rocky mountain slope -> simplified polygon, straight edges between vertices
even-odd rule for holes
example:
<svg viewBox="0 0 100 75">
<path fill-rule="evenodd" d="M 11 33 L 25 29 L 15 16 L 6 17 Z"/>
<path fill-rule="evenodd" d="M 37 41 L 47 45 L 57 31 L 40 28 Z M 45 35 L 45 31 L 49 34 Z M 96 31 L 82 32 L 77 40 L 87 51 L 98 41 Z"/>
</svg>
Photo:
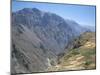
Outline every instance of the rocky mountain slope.
<svg viewBox="0 0 100 75">
<path fill-rule="evenodd" d="M 71 42 L 74 37 L 78 36 L 82 33 L 86 31 L 85 29 L 80 26 L 79 25 L 79 24 L 73 21 L 67 21 L 61 17 L 53 13 L 48 12 L 44 12 L 36 8 L 25 8 L 23 9 L 12 13 L 12 48 L 12 56 L 11 65 L 12 63 L 11 69 L 12 73 L 26 73 L 39 72 L 43 72 L 48 71 L 48 67 L 53 66 L 55 66 L 58 62 L 58 56 L 59 54 L 64 52 L 65 51 L 64 47 L 70 45 Z M 73 25 L 75 27 L 70 27 Z"/>
<path fill-rule="evenodd" d="M 86 32 L 82 34 L 81 34 L 78 38 L 74 39 L 72 48 L 68 51 L 70 52 L 65 53 L 64 56 L 59 59 L 59 63 L 55 66 L 53 66 L 47 69 L 50 71 L 57 71 L 72 70 L 82 70 L 86 69 L 84 70 L 89 69 L 95 69 L 96 67 L 96 57 L 95 53 L 96 55 L 96 50 L 95 37 L 95 33 L 93 32 Z"/>
</svg>

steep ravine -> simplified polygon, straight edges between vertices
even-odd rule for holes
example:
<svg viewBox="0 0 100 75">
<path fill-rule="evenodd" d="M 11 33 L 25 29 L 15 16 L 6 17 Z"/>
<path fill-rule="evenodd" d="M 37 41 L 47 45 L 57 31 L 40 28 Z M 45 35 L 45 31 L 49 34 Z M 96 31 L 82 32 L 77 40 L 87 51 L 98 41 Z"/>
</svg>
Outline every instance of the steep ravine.
<svg viewBox="0 0 100 75">
<path fill-rule="evenodd" d="M 59 16 L 56 14 L 48 12 L 44 12 L 36 8 L 25 8 L 23 9 L 12 13 L 12 33 L 12 53 L 11 68 L 11 72 L 14 73 L 25 73 L 40 72 L 44 72 L 48 71 L 48 67 L 55 66 L 58 64 L 58 59 L 62 57 L 64 53 L 68 51 L 68 49 L 65 50 L 65 46 L 67 48 L 70 48 L 72 43 L 71 42 L 74 38 L 75 37 L 79 36 L 82 33 L 88 30 L 82 27 L 77 23 L 73 21 L 67 21 L 63 18 Z M 74 26 L 76 27 L 73 27 Z"/>
<path fill-rule="evenodd" d="M 65 53 L 59 60 L 57 65 L 55 66 L 50 67 L 49 66 L 48 71 L 60 71 L 75 70 L 82 70 L 91 69 L 95 69 L 96 67 L 96 52 L 95 37 L 95 32 L 86 32 L 82 34 L 77 38 L 73 41 L 73 45 L 71 46 L 73 46 L 70 50 L 69 48 L 69 52 Z"/>
</svg>

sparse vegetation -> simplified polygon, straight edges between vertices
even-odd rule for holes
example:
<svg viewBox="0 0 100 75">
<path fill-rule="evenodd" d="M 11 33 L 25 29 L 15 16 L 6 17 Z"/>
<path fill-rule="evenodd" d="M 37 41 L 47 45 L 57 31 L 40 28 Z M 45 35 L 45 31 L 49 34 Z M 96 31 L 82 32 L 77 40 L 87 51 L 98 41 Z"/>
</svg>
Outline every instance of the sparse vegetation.
<svg viewBox="0 0 100 75">
<path fill-rule="evenodd" d="M 75 40 L 74 44 L 75 44 L 73 48 L 71 49 L 70 50 L 68 53 L 64 54 L 64 56 L 60 59 L 60 63 L 57 65 L 60 66 L 58 69 L 55 70 L 71 70 L 86 69 L 95 69 L 96 66 L 94 65 L 96 64 L 95 61 L 95 57 L 96 51 L 95 53 L 96 49 L 95 51 L 95 46 L 92 46 L 95 45 L 95 41 L 92 40 L 94 39 L 90 40 L 92 39 L 90 38 L 95 38 L 95 35 L 93 36 L 94 33 L 88 33 L 90 32 L 86 33 L 85 33 L 78 38 L 76 39 Z M 91 42 L 89 43 L 89 47 L 86 45 L 88 45 L 87 42 Z M 94 43 L 93 45 L 90 44 Z M 78 47 L 75 47 L 76 46 Z"/>
<path fill-rule="evenodd" d="M 41 72 L 50 71 L 71 70 L 86 69 L 90 68 L 95 68 L 95 33 L 89 32 L 89 31 L 84 33 L 82 32 L 88 30 L 81 26 L 77 23 L 71 20 L 70 21 L 66 20 L 55 13 L 56 14 L 50 12 L 46 12 L 42 10 L 42 11 L 36 8 L 23 8 L 23 9 L 13 12 L 12 17 L 12 40 L 12 62 L 13 66 L 11 67 L 14 69 L 11 69 L 13 73 L 24 73 Z M 75 40 L 72 39 L 76 38 L 75 39 Z M 84 34 L 81 34 L 82 33 Z"/>
</svg>

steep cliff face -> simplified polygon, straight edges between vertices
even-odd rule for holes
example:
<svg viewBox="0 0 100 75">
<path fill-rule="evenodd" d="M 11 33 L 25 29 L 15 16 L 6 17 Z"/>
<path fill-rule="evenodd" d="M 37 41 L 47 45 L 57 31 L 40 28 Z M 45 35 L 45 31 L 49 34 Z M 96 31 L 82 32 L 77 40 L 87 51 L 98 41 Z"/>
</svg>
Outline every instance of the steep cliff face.
<svg viewBox="0 0 100 75">
<path fill-rule="evenodd" d="M 68 22 L 66 21 L 61 17 L 53 13 L 44 12 L 39 10 L 35 8 L 25 8 L 23 9 L 12 13 L 12 72 L 15 73 L 24 73 L 39 72 L 43 72 L 48 70 L 46 69 L 50 66 L 58 64 L 57 63 L 57 55 L 63 52 L 64 52 L 64 50 L 65 46 L 69 44 L 72 39 L 81 33 L 85 31 L 83 31 L 79 30 L 83 28 L 76 23 Z M 73 27 L 71 27 L 72 24 L 75 25 L 76 29 Z M 75 35 L 76 33 L 77 35 Z"/>
</svg>

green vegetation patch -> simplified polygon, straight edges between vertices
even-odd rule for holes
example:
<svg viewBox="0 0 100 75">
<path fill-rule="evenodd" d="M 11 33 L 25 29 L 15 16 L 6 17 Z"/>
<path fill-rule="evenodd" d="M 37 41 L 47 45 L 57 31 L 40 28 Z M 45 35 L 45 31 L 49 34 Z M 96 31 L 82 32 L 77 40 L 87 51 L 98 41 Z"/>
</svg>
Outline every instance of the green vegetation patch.
<svg viewBox="0 0 100 75">
<path fill-rule="evenodd" d="M 96 52 L 95 48 L 92 49 L 88 48 L 90 49 L 86 49 L 82 50 L 81 48 L 80 53 L 87 58 L 90 58 L 91 56 L 96 54 Z"/>
<path fill-rule="evenodd" d="M 72 49 L 68 52 L 70 53 L 68 53 L 64 56 L 64 60 L 68 60 L 69 58 L 77 55 L 81 53 L 80 52 L 78 49 Z"/>
</svg>

